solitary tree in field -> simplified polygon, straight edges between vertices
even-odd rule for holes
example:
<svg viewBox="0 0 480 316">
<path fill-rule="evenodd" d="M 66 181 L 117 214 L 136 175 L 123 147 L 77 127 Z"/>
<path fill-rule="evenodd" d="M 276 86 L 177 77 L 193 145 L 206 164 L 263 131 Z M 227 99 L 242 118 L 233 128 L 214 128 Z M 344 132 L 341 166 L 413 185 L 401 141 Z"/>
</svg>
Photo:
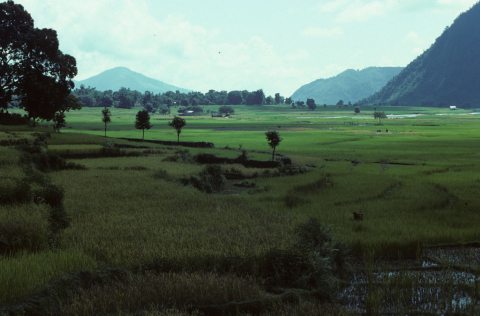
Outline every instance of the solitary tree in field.
<svg viewBox="0 0 480 316">
<path fill-rule="evenodd" d="M 142 110 L 137 113 L 135 123 L 135 128 L 138 129 L 142 129 L 143 131 L 142 140 L 144 140 L 144 131 L 145 129 L 149 130 L 152 126 L 150 123 L 150 116 L 147 110 Z"/>
<path fill-rule="evenodd" d="M 270 131 L 265 133 L 268 143 L 271 148 L 273 148 L 272 159 L 273 162 L 274 160 L 275 150 L 282 140 L 280 137 L 278 132 L 274 131 Z"/>
<path fill-rule="evenodd" d="M 106 138 L 107 124 L 111 122 L 111 114 L 110 110 L 106 107 L 102 110 L 103 117 L 102 120 L 104 122 L 105 126 L 105 136 Z"/>
<path fill-rule="evenodd" d="M 313 99 L 307 99 L 307 105 L 309 109 L 313 111 L 313 110 L 317 108 L 316 103 L 315 105 L 315 100 Z"/>
<path fill-rule="evenodd" d="M 355 114 L 359 114 L 360 112 L 360 108 L 359 107 L 355 107 L 354 112 L 355 110 Z"/>
<path fill-rule="evenodd" d="M 53 120 L 54 124 L 54 129 L 56 132 L 60 132 L 60 129 L 67 126 L 65 119 L 65 114 L 62 112 L 56 112 Z"/>
<path fill-rule="evenodd" d="M 179 144 L 179 136 L 181 132 L 181 130 L 186 124 L 185 120 L 182 118 L 177 116 L 171 121 L 173 122 L 169 122 L 168 125 L 173 128 L 176 129 L 177 133 L 177 141 Z"/>
<path fill-rule="evenodd" d="M 376 112 L 375 110 L 374 115 L 374 119 L 378 119 L 377 118 L 379 119 L 379 124 L 381 124 L 381 120 L 382 118 L 386 118 L 385 112 Z"/>
</svg>

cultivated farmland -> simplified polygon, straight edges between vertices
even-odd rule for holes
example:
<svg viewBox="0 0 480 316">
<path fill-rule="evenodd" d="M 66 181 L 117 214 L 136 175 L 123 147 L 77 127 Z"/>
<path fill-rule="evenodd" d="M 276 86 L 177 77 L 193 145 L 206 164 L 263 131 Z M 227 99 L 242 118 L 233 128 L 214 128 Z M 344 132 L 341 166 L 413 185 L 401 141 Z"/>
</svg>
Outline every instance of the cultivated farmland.
<svg viewBox="0 0 480 316">
<path fill-rule="evenodd" d="M 362 107 L 360 115 L 354 115 L 353 108 L 325 107 L 313 111 L 292 109 L 287 106 L 238 106 L 231 118 L 187 117 L 179 140 L 186 142 L 212 142 L 215 148 L 198 148 L 158 144 L 149 141 L 177 141 L 176 131 L 167 125 L 174 116 L 152 115 L 152 129 L 145 131 L 145 142 L 119 138 L 141 138 L 142 132 L 134 128 L 136 110 L 111 109 L 112 119 L 105 138 L 100 108 L 87 108 L 67 114 L 68 127 L 56 134 L 48 127 L 0 127 L 0 172 L 2 176 L 0 203 L 0 284 L 0 305 L 7 311 L 40 311 L 48 315 L 134 315 L 215 315 L 221 313 L 279 315 L 346 315 L 360 313 L 478 313 L 480 244 L 480 151 L 480 116 L 465 110 L 397 107 L 376 107 L 388 115 L 379 126 L 373 115 L 373 107 Z M 242 160 L 271 160 L 271 150 L 265 137 L 267 131 L 279 131 L 282 140 L 276 151 L 276 158 L 289 157 L 293 164 L 267 168 L 246 168 Z M 235 159 L 235 163 L 211 167 L 198 163 L 195 157 L 201 153 Z M 362 221 L 354 221 L 353 212 L 364 214 Z"/>
</svg>

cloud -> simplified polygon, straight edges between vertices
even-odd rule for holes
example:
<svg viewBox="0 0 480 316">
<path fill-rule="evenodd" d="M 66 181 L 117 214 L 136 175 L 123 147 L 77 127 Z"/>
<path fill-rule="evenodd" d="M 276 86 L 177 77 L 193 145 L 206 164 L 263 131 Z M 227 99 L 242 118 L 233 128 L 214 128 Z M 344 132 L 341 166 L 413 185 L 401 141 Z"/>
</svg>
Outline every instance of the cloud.
<svg viewBox="0 0 480 316">
<path fill-rule="evenodd" d="M 305 29 L 301 32 L 301 35 L 309 37 L 340 37 L 343 33 L 343 32 L 342 28 L 338 27 L 334 28 L 324 28 L 314 27 L 310 27 Z"/>
<path fill-rule="evenodd" d="M 423 49 L 416 47 L 418 48 L 414 48 L 411 52 L 412 55 L 416 57 L 417 56 L 421 55 L 424 51 Z"/>
<path fill-rule="evenodd" d="M 149 6 L 146 0 L 133 1 L 129 0 L 87 0 L 83 1 L 71 0 L 45 0 L 41 2 L 34 0 L 16 0 L 22 3 L 35 20 L 36 27 L 57 29 L 60 45 L 60 50 L 76 58 L 79 75 L 74 79 L 81 80 L 117 66 L 124 66 L 153 78 L 184 88 L 205 92 L 211 89 L 222 90 L 254 90 L 262 88 L 268 94 L 279 92 L 283 95 L 290 95 L 295 88 L 305 83 L 305 74 L 315 68 L 308 61 L 311 57 L 309 53 L 301 48 L 282 55 L 277 52 L 274 46 L 258 36 L 251 36 L 245 41 L 220 41 L 222 29 L 216 28 L 210 30 L 200 25 L 193 24 L 182 15 L 169 15 L 158 18 L 150 14 Z"/>
<path fill-rule="evenodd" d="M 419 35 L 414 31 L 410 31 L 405 37 L 405 41 L 413 43 L 417 45 L 421 45 L 425 43 L 426 42 L 419 37 Z"/>
<path fill-rule="evenodd" d="M 335 0 L 330 2 L 322 4 L 321 2 L 318 6 L 320 12 L 333 12 L 337 11 L 341 8 L 345 6 L 348 2 L 348 0 Z"/>
<path fill-rule="evenodd" d="M 338 22 L 363 22 L 373 17 L 380 16 L 385 16 L 391 7 L 395 5 L 395 2 L 391 0 L 387 0 L 385 1 L 374 1 L 366 3 L 359 1 L 349 5 L 342 11 L 337 15 L 336 20 Z"/>
<path fill-rule="evenodd" d="M 469 6 L 468 7 L 474 6 L 473 5 L 478 2 L 478 0 L 437 0 L 437 2 L 439 5 L 446 6 L 450 6 L 465 7 Z"/>
</svg>

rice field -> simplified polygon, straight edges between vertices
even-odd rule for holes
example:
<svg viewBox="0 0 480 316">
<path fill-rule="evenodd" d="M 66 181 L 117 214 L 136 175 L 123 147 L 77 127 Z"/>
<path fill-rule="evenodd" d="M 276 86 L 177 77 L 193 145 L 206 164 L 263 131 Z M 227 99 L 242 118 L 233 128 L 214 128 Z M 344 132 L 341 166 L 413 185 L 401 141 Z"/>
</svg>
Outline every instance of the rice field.
<svg viewBox="0 0 480 316">
<path fill-rule="evenodd" d="M 379 110 L 398 116 L 383 120 L 380 126 L 373 118 L 373 108 L 365 107 L 357 117 L 351 109 L 329 107 L 313 111 L 295 111 L 279 106 L 245 107 L 239 108 L 231 119 L 205 117 L 189 117 L 180 137 L 180 141 L 204 141 L 216 144 L 212 149 L 187 148 L 121 140 L 115 137 L 140 138 L 142 133 L 132 127 L 136 110 L 112 110 L 112 121 L 104 138 L 100 109 L 87 108 L 67 114 L 68 127 L 57 134 L 46 127 L 0 127 L 0 167 L 2 192 L 19 198 L 0 197 L 0 257 L 0 284 L 10 284 L 0 290 L 0 306 L 17 306 L 42 289 L 80 271 L 103 271 L 107 269 L 120 269 L 129 275 L 117 283 L 100 283 L 82 290 L 73 290 L 58 303 L 44 307 L 52 314 L 84 315 L 98 313 L 127 314 L 142 310 L 153 315 L 192 313 L 205 314 L 202 305 L 258 300 L 263 307 L 254 313 L 295 314 L 305 310 L 328 311 L 333 315 L 355 314 L 363 309 L 346 309 L 337 304 L 312 306 L 307 294 L 296 292 L 297 303 L 290 307 L 280 294 L 273 305 L 263 305 L 270 296 L 266 280 L 261 277 L 264 261 L 273 253 L 288 253 L 298 245 L 298 226 L 313 218 L 329 229 L 334 239 L 345 244 L 352 254 L 354 266 L 381 260 L 422 261 L 429 246 L 480 242 L 479 158 L 480 117 L 463 110 L 453 113 L 443 109 L 386 107 Z M 268 160 L 272 155 L 264 134 L 267 130 L 278 130 L 283 139 L 276 151 L 307 171 L 297 175 L 275 176 L 279 171 L 247 168 L 239 164 L 221 166 L 222 173 L 233 170 L 254 182 L 253 187 L 205 194 L 184 181 L 200 174 L 205 167 L 190 160 L 198 153 L 207 153 L 232 159 L 244 153 L 249 159 Z M 67 159 L 70 164 L 44 172 L 44 177 L 32 184 L 20 145 L 8 140 L 25 139 L 31 146 L 40 133 L 50 133 L 43 143 L 38 143 L 40 155 L 47 153 L 63 156 L 83 154 L 82 158 Z M 62 189 L 62 196 L 54 196 L 66 212 L 69 226 L 53 233 L 55 209 L 36 195 L 42 185 Z M 173 117 L 154 115 L 152 119 L 153 128 L 144 134 L 150 140 L 176 140 L 176 132 L 166 124 Z M 217 299 L 200 295 L 192 303 L 182 297 L 193 291 L 212 291 L 211 287 L 225 288 L 225 296 Z M 121 149 L 121 155 L 101 157 L 105 150 L 115 145 L 132 144 L 151 148 Z M 148 287 L 171 288 L 173 298 L 143 295 Z M 390 279 L 382 281 L 389 288 L 410 286 L 413 282 Z M 374 301 L 391 299 L 369 291 L 369 308 L 383 305 Z M 122 295 L 140 287 L 145 289 L 129 300 L 122 299 Z M 474 312 L 479 292 L 473 292 L 469 307 Z M 353 221 L 353 212 L 364 214 L 364 221 Z M 227 187 L 233 187 L 238 180 L 228 180 Z M 3 253 L 3 246 L 18 250 Z M 365 260 L 367 252 L 376 259 Z M 478 264 L 472 268 L 478 272 Z"/>
</svg>

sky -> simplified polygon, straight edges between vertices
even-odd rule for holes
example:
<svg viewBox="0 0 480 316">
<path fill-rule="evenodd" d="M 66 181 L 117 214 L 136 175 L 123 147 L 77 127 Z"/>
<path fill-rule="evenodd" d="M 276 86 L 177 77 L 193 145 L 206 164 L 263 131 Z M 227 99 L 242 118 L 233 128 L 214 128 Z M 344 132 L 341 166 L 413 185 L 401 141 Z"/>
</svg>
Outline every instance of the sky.
<svg viewBox="0 0 480 316">
<path fill-rule="evenodd" d="M 240 0 L 16 0 L 30 13 L 37 28 L 51 28 L 57 31 L 61 52 L 75 56 L 79 73 L 74 80 L 83 80 L 115 67 L 124 67 L 172 85 L 204 93 L 210 90 L 264 90 L 267 96 L 277 93 L 288 97 L 300 87 L 317 79 L 333 77 L 347 69 L 363 69 L 369 67 L 406 66 L 425 50 L 429 48 L 458 15 L 472 7 L 479 0 Z"/>
</svg>

